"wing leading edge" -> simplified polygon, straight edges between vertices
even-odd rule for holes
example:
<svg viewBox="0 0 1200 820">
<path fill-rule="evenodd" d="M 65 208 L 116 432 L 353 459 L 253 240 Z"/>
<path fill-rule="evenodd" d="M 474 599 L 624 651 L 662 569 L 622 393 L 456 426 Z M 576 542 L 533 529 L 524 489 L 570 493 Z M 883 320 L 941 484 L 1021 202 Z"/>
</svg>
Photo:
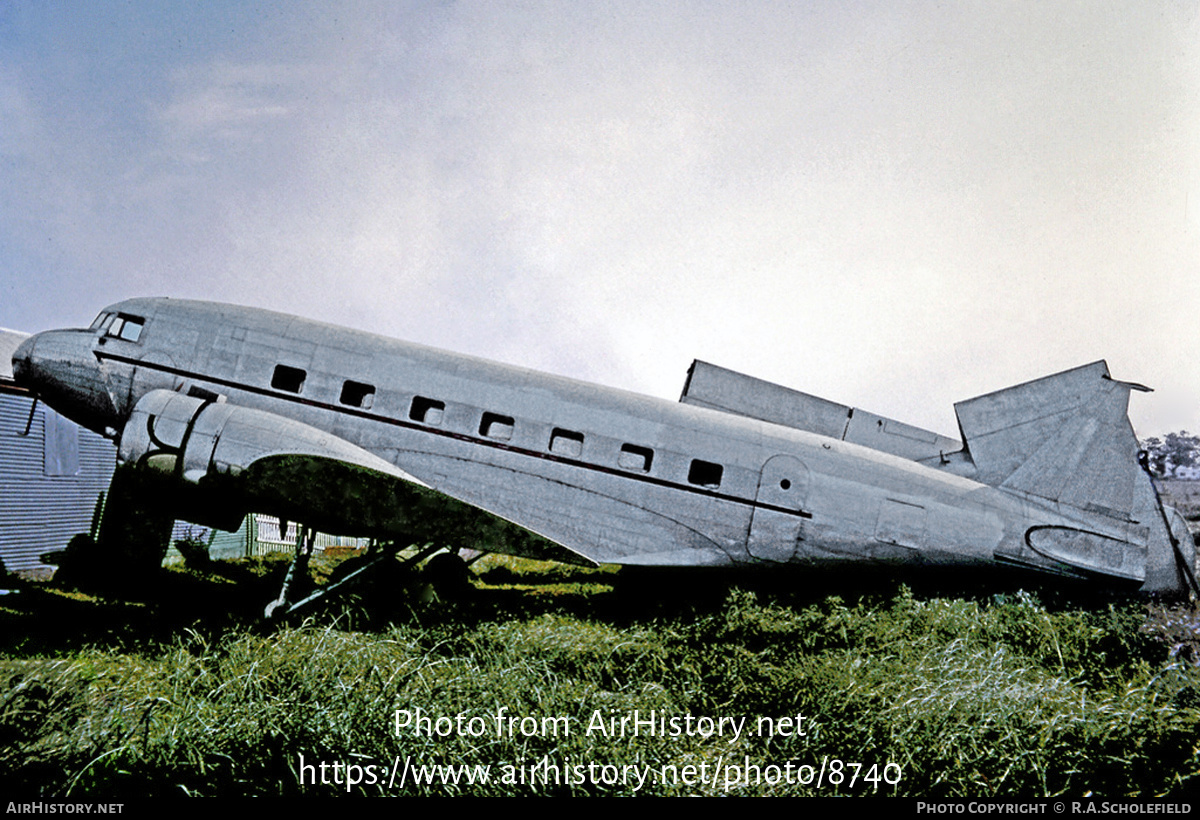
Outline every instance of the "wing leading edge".
<svg viewBox="0 0 1200 820">
<path fill-rule="evenodd" d="M 158 390 L 147 394 L 137 404 L 121 437 L 119 457 L 123 464 L 133 464 L 172 476 L 195 490 L 187 506 L 194 521 L 233 530 L 250 510 L 301 521 L 323 531 L 354 536 L 413 538 L 414 543 L 460 543 L 464 540 L 504 543 L 507 553 L 592 566 L 593 561 L 565 544 L 535 539 L 522 527 L 513 525 L 500 511 L 492 511 L 443 489 L 438 490 L 385 460 L 337 436 L 275 413 Z"/>
</svg>

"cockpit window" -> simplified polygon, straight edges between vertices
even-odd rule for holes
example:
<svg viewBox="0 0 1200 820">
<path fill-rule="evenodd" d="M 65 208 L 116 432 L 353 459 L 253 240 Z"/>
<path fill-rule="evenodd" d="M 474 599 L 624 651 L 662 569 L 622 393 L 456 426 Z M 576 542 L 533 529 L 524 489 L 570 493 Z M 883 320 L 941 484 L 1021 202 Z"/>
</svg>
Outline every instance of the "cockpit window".
<svg viewBox="0 0 1200 820">
<path fill-rule="evenodd" d="M 111 318 L 113 314 L 106 312 L 101 312 L 96 318 L 89 327 L 90 330 L 97 330 L 101 328 L 107 320 Z"/>
<path fill-rule="evenodd" d="M 115 321 L 107 328 L 106 336 L 115 337 L 131 342 L 137 342 L 140 338 L 145 322 L 144 318 L 117 313 Z"/>
</svg>

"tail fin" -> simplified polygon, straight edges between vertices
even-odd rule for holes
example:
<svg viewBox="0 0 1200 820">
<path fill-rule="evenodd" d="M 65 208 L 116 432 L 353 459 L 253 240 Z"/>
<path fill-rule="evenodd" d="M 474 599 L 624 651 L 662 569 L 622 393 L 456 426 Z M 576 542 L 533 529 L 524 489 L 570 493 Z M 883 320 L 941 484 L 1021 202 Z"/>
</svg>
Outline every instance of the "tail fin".
<svg viewBox="0 0 1200 820">
<path fill-rule="evenodd" d="M 1135 483 L 1142 471 L 1137 464 L 1138 443 L 1126 415 L 1130 389 L 1141 387 L 1111 380 L 1106 364 L 1101 361 L 956 404 L 955 409 L 967 449 L 977 469 L 977 480 L 1088 510 L 1128 517 L 1135 507 Z"/>
<path fill-rule="evenodd" d="M 1125 532 L 1128 544 L 1146 548 L 1144 592 L 1181 592 L 1194 582 L 1194 548 L 1174 535 L 1150 477 L 1139 464 L 1139 445 L 1127 415 L 1130 390 L 1148 391 L 1144 386 L 1112 380 L 1105 362 L 1100 361 L 963 402 L 955 406 L 965 446 L 977 469 L 977 480 L 1020 495 L 1101 516 Z"/>
</svg>

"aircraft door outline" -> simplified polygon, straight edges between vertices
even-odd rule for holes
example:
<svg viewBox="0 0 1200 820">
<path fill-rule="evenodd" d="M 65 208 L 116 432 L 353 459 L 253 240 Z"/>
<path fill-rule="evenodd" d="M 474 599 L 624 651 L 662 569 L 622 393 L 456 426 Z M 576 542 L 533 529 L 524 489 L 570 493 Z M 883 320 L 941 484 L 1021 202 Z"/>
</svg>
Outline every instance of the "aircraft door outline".
<svg viewBox="0 0 1200 820">
<path fill-rule="evenodd" d="M 804 507 L 811 485 L 810 470 L 800 459 L 791 455 L 781 454 L 772 457 L 765 462 L 760 475 L 755 506 L 747 539 L 747 552 L 753 557 L 775 562 L 785 563 L 795 561 L 800 541 L 803 539 Z"/>
</svg>

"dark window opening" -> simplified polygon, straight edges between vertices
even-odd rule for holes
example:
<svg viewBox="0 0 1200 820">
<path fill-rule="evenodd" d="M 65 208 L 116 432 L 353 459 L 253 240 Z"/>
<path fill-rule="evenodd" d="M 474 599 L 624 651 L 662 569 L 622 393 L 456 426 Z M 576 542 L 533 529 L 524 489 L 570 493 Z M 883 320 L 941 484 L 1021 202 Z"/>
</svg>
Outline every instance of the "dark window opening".
<svg viewBox="0 0 1200 820">
<path fill-rule="evenodd" d="M 373 404 L 373 399 L 376 391 L 374 386 L 347 379 L 343 385 L 339 400 L 341 404 L 370 410 Z"/>
<path fill-rule="evenodd" d="M 276 365 L 271 383 L 271 388 L 299 394 L 302 390 L 306 377 L 306 371 L 304 370 L 284 365 Z"/>
<path fill-rule="evenodd" d="M 192 385 L 188 390 L 187 394 L 189 397 L 198 398 L 204 401 L 211 402 L 217 402 L 220 398 L 218 394 L 214 392 L 198 386 Z"/>
<path fill-rule="evenodd" d="M 723 473 L 723 467 L 717 464 L 696 459 L 691 462 L 688 477 L 689 483 L 714 489 L 720 486 Z"/>
<path fill-rule="evenodd" d="M 409 415 L 410 419 L 417 422 L 432 425 L 437 425 L 441 423 L 445 410 L 445 403 L 443 402 L 420 396 L 415 396 L 412 402 Z"/>
<path fill-rule="evenodd" d="M 559 428 L 555 428 L 552 432 L 550 442 L 550 451 L 555 454 L 575 458 L 581 456 L 584 438 L 584 434 Z"/>
<path fill-rule="evenodd" d="M 652 464 L 653 453 L 651 449 L 630 444 L 623 444 L 618 455 L 618 466 L 624 469 L 649 472 Z"/>
<path fill-rule="evenodd" d="M 511 440 L 515 423 L 513 418 L 489 412 L 483 415 L 480 427 L 480 434 L 487 437 L 502 440 Z"/>
</svg>

